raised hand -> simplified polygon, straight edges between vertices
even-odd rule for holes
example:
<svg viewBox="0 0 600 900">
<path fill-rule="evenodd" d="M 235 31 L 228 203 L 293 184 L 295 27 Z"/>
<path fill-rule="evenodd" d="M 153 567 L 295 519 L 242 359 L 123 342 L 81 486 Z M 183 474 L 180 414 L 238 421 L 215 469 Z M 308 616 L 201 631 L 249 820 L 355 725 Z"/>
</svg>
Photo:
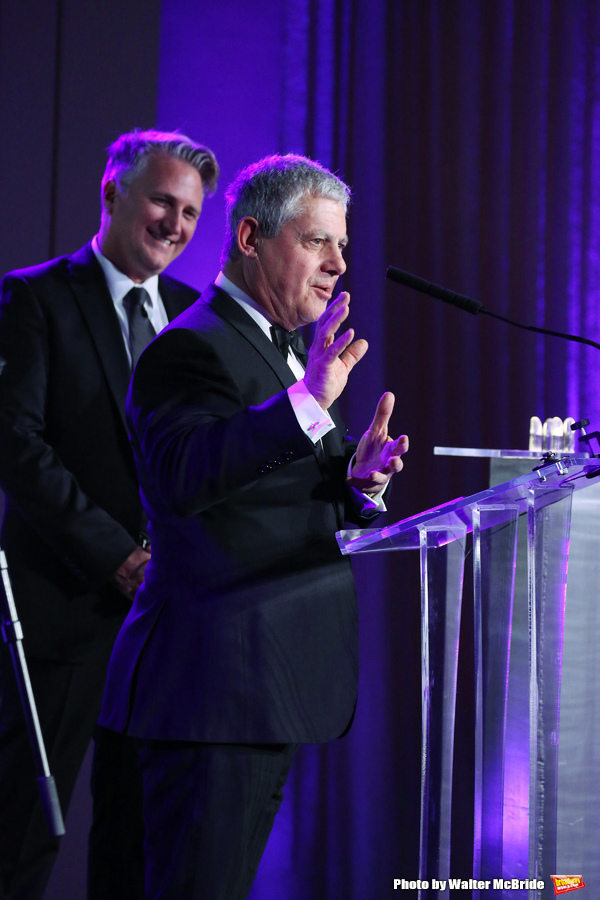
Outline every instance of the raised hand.
<svg viewBox="0 0 600 900">
<path fill-rule="evenodd" d="M 385 392 L 378 403 L 372 423 L 359 442 L 351 474 L 348 479 L 349 484 L 367 494 L 377 494 L 387 483 L 392 476 L 403 468 L 402 454 L 408 450 L 409 442 L 407 435 L 402 435 L 394 441 L 388 434 L 388 424 L 393 411 L 395 398 L 391 392 Z"/>
<path fill-rule="evenodd" d="M 347 292 L 343 292 L 327 308 L 317 321 L 314 338 L 309 353 L 304 379 L 305 385 L 325 411 L 340 396 L 346 385 L 350 371 L 368 350 L 368 344 L 363 338 L 353 342 L 354 330 L 349 329 L 336 339 L 335 335 L 341 324 L 348 317 L 350 296 Z"/>
</svg>

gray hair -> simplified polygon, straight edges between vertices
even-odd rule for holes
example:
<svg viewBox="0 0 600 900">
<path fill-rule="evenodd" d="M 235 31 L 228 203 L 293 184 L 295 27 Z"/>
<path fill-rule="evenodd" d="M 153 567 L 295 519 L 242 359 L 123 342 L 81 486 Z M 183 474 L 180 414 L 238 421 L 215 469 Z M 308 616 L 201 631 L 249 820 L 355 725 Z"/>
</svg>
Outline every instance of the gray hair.
<svg viewBox="0 0 600 900">
<path fill-rule="evenodd" d="M 327 198 L 341 203 L 346 212 L 351 196 L 350 188 L 338 177 L 318 163 L 303 156 L 290 154 L 284 155 L 274 154 L 242 169 L 225 191 L 226 211 L 226 233 L 221 258 L 222 268 L 239 254 L 236 234 L 238 221 L 249 215 L 258 221 L 263 236 L 267 238 L 275 237 L 286 223 L 303 213 L 307 197 Z"/>
<path fill-rule="evenodd" d="M 200 175 L 205 193 L 210 196 L 215 191 L 219 174 L 219 167 L 214 153 L 206 147 L 195 142 L 185 135 L 178 132 L 162 132 L 154 130 L 135 131 L 120 135 L 107 149 L 108 159 L 102 182 L 102 193 L 106 182 L 114 179 L 122 192 L 126 194 L 132 183 L 145 169 L 150 155 L 161 153 L 188 163 L 196 169 Z"/>
</svg>

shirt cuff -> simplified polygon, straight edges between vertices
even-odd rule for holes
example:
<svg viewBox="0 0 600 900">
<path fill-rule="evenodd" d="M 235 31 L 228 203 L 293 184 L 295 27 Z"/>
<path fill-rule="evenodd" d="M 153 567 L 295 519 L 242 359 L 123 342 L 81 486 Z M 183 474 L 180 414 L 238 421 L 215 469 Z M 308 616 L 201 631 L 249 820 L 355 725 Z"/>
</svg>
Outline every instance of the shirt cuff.
<svg viewBox="0 0 600 900">
<path fill-rule="evenodd" d="M 375 495 L 367 495 L 352 486 L 348 486 L 350 497 L 350 501 L 356 511 L 364 515 L 373 512 L 386 512 L 387 508 L 383 499 L 386 488 L 383 488 L 382 491 Z"/>
<path fill-rule="evenodd" d="M 328 413 L 322 409 L 306 386 L 303 380 L 299 380 L 287 390 L 292 407 L 301 428 L 314 444 L 330 431 L 336 427 Z"/>
</svg>

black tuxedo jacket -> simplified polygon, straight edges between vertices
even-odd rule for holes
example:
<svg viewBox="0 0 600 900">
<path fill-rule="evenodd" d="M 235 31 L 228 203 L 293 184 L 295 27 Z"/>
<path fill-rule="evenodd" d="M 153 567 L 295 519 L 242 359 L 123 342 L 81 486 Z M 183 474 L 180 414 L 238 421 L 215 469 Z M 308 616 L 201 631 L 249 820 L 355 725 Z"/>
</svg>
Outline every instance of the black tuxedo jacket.
<svg viewBox="0 0 600 900">
<path fill-rule="evenodd" d="M 347 464 L 354 449 L 334 409 L 336 428 L 323 439 L 324 453 L 309 440 L 298 425 L 286 391 L 295 379 L 285 361 L 259 327 L 233 299 L 213 285 L 200 300 L 168 326 L 141 356 L 130 390 L 127 406 L 143 501 L 149 519 L 153 553 L 144 582 L 114 646 L 100 723 L 138 737 L 218 742 L 319 742 L 338 737 L 349 724 L 355 707 L 357 680 L 357 612 L 350 563 L 340 552 L 334 535 L 345 519 Z"/>
<path fill-rule="evenodd" d="M 89 244 L 73 255 L 59 258 L 42 265 L 9 273 L 0 287 L 0 484 L 7 498 L 1 541 L 7 556 L 19 617 L 23 623 L 27 653 L 47 658 L 75 661 L 113 637 L 130 604 L 107 581 L 134 548 L 143 521 L 137 479 L 123 412 L 130 375 L 129 366 L 116 313 L 102 271 Z M 196 290 L 166 277 L 161 279 L 159 290 L 170 319 L 199 297 Z"/>
</svg>

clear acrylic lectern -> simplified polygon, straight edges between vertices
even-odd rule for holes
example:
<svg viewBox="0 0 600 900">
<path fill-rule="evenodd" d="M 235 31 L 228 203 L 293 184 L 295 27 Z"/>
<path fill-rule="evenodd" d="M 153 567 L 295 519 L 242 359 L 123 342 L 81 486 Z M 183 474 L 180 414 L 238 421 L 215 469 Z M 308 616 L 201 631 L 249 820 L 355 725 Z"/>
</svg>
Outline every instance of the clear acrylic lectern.
<svg viewBox="0 0 600 900">
<path fill-rule="evenodd" d="M 554 896 L 551 875 L 556 874 L 558 751 L 562 650 L 572 494 L 600 481 L 600 459 L 569 457 L 544 464 L 529 473 L 466 498 L 460 498 L 384 528 L 340 531 L 336 537 L 343 554 L 420 549 L 422 632 L 422 742 L 419 897 L 441 897 L 450 895 L 451 803 L 458 650 L 467 534 L 472 534 L 475 625 L 475 783 L 473 896 L 487 895 L 474 882 L 490 883 L 490 895 L 529 896 L 530 900 Z M 517 676 L 529 684 L 529 791 L 527 807 L 517 821 L 504 802 L 504 778 L 506 767 L 507 692 L 519 524 L 527 531 L 527 586 L 530 652 Z M 521 879 L 518 893 L 513 894 L 514 885 L 499 885 L 502 878 Z"/>
</svg>

